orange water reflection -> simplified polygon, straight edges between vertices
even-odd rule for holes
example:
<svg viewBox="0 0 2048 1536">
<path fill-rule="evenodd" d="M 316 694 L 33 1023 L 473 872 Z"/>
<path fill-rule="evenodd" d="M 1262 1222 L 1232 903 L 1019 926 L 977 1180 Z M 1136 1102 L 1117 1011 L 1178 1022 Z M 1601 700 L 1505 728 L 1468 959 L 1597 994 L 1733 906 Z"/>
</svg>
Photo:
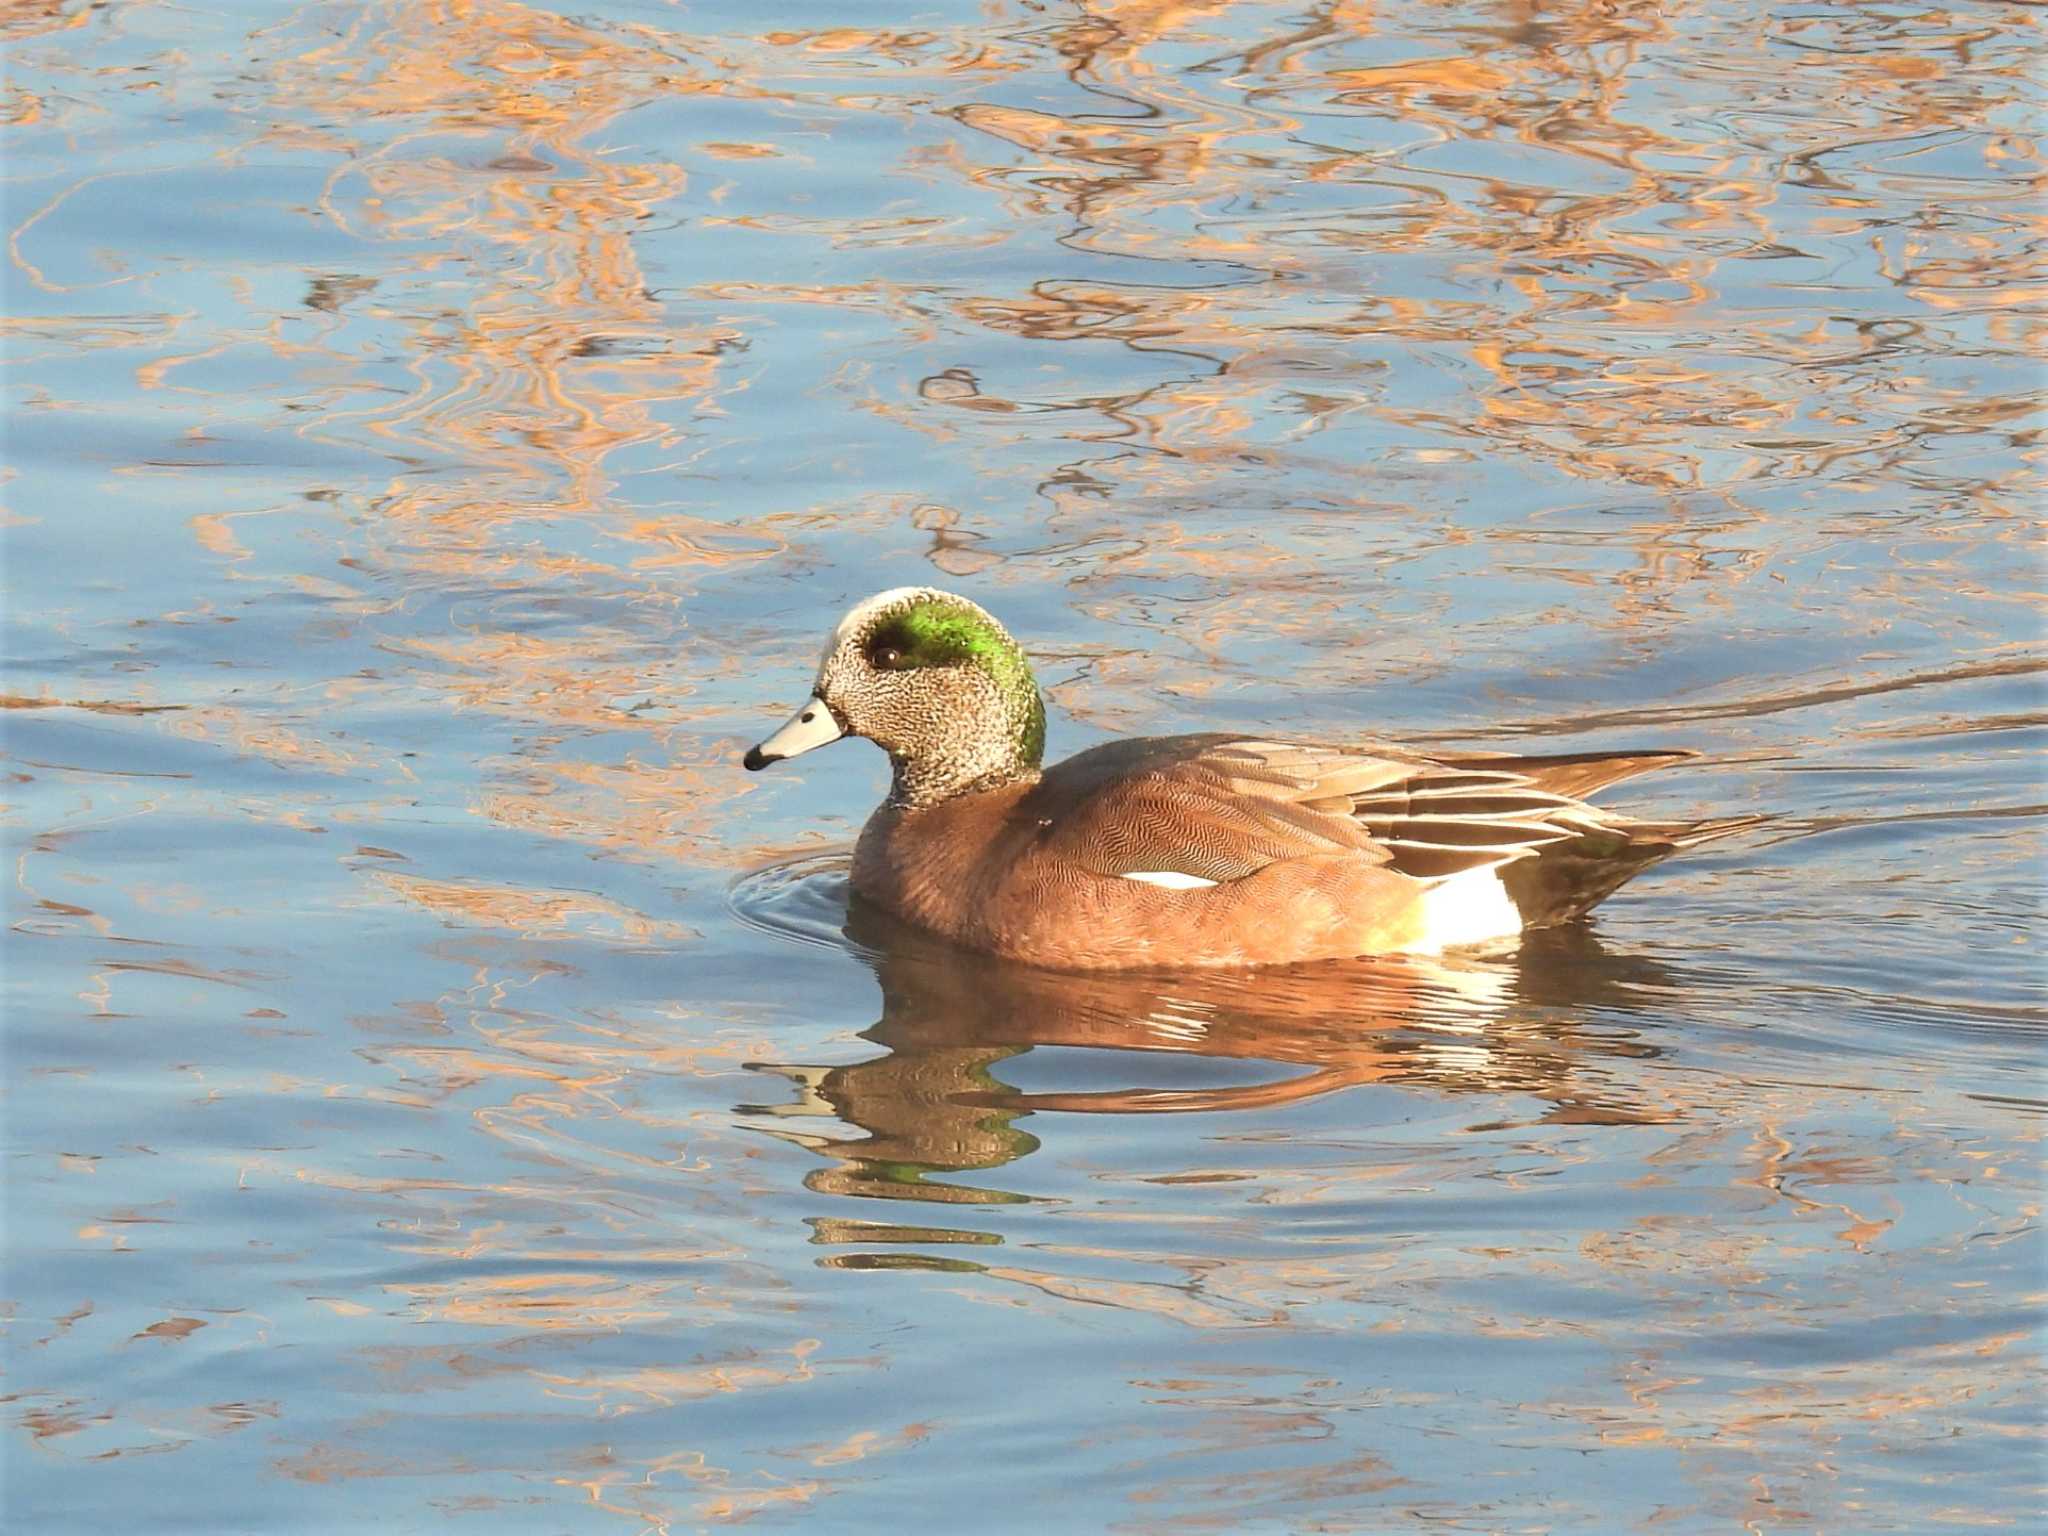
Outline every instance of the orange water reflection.
<svg viewBox="0 0 2048 1536">
<path fill-rule="evenodd" d="M 1588 1525 L 1656 1483 L 1677 1520 L 1846 1526 L 1917 1477 L 1924 1524 L 2004 1517 L 2023 1447 L 2025 1336 L 1994 1305 L 2039 1217 L 2035 1087 L 2013 1064 L 2038 1012 L 1990 989 L 2016 934 L 2012 871 L 2034 868 L 2035 593 L 2041 149 L 2023 104 L 2039 28 L 2028 8 L 1134 3 L 991 7 L 910 22 L 438 0 L 231 8 L 31 2 L 0 9 L 28 64 L 4 95 L 18 443 L 1 513 L 27 644 L 1 698 L 18 853 L 9 961 L 39 1008 L 8 1018 L 25 1238 L 9 1419 L 63 1510 L 109 1523 L 191 1488 L 347 1484 L 369 1519 L 495 1510 L 648 1529 L 841 1515 L 867 1479 L 951 1462 L 999 1477 L 970 1398 L 1007 1344 L 1102 1387 L 1103 1418 L 1047 1397 L 1034 1443 L 1080 1462 L 1130 1432 L 1085 1523 Z M 1652 890 L 1615 949 L 1442 970 L 1364 965 L 1244 987 L 989 973 L 897 938 L 878 946 L 879 1018 L 842 954 L 825 1014 L 718 904 L 728 874 L 845 834 L 873 759 L 769 787 L 735 773 L 734 752 L 803 690 L 821 630 L 848 596 L 937 572 L 1018 619 L 1068 735 L 1254 721 L 1273 730 L 1677 734 L 1722 756 L 1684 795 L 1768 804 L 1811 841 Z M 1487 1437 L 1543 1471 L 1553 1505 L 1483 1504 L 1441 1456 Z M 1359 1225 L 1399 1191 L 1452 1237 L 1397 1240 Z M 194 1472 L 106 1510 L 125 1464 L 175 1454 Z M 1335 1122 L 1395 1099 L 1425 1127 L 1398 1145 Z M 915 1371 L 953 1372 L 946 1412 L 904 1397 Z M 1513 1380 L 1457 1352 L 1474 1340 L 1530 1368 Z"/>
<path fill-rule="evenodd" d="M 1857 119 L 1792 123 L 1794 175 L 1718 121 L 1688 119 L 1659 74 L 1686 39 L 1658 6 L 1503 4 L 1430 30 L 1431 53 L 1377 57 L 1391 26 L 1373 7 L 1333 2 L 1247 26 L 1219 4 L 1104 5 L 1028 28 L 767 30 L 745 37 L 586 22 L 514 4 L 394 3 L 309 8 L 261 34 L 279 116 L 262 141 L 333 158 L 320 214 L 411 274 L 325 273 L 308 292 L 306 325 L 246 335 L 326 383 L 300 431 L 353 452 L 368 443 L 393 466 L 350 559 L 389 582 L 482 594 L 451 633 L 380 622 L 381 643 L 449 704 L 547 727 L 494 773 L 480 809 L 499 822 L 607 847 L 719 860 L 720 826 L 746 791 L 692 726 L 728 715 L 699 696 L 741 658 L 693 625 L 687 596 L 700 573 L 803 568 L 818 520 L 925 529 L 939 570 L 1004 583 L 1018 549 L 960 510 L 917 497 L 737 512 L 691 484 L 692 467 L 752 387 L 745 352 L 781 306 L 873 308 L 908 351 L 933 342 L 968 359 L 988 342 L 1056 343 L 1126 359 L 1131 384 L 1076 392 L 965 362 L 893 380 L 862 360 L 826 392 L 933 442 L 988 459 L 1048 431 L 1073 451 L 1038 487 L 1047 541 L 1022 540 L 1035 566 L 1077 545 L 1096 552 L 1089 584 L 1213 586 L 1173 611 L 1174 649 L 1101 655 L 1059 702 L 1094 724 L 1119 725 L 1134 694 L 1194 696 L 1231 680 L 1222 662 L 1243 630 L 1315 639 L 1303 686 L 1355 687 L 1363 655 L 1423 674 L 1430 668 L 1302 551 L 1161 512 L 1176 499 L 1206 509 L 1262 468 L 1315 465 L 1327 436 L 1330 509 L 1370 519 L 1388 506 L 1349 478 L 1344 433 L 1362 419 L 1414 428 L 1409 468 L 1502 451 L 1605 490 L 1694 493 L 1593 532 L 1528 525 L 1489 532 L 1502 557 L 1612 598 L 1578 616 L 1623 634 L 1665 626 L 1681 604 L 1736 612 L 1755 600 L 1776 505 L 1752 491 L 1829 472 L 1867 496 L 1945 436 L 2017 440 L 2028 403 L 1915 371 L 1958 308 L 1982 308 L 1990 341 L 2024 349 L 2030 281 L 1996 238 L 1875 240 L 1880 271 L 1927 312 L 1895 320 L 1755 308 L 1728 319 L 1760 261 L 1800 258 L 1785 224 L 1833 235 L 1881 227 L 1882 187 L 1828 166 L 1976 125 L 2024 66 L 1986 53 L 1987 31 L 1792 16 L 1774 23 L 1812 83 L 1857 101 Z M 903 97 L 852 89 L 878 64 L 921 83 L 959 133 L 906 152 L 906 165 L 954 197 L 994 195 L 1022 218 L 1069 220 L 1065 243 L 1106 257 L 1216 262 L 1230 283 L 1187 286 L 1060 277 L 992 284 L 961 266 L 942 283 L 714 280 L 677 300 L 650 287 L 642 229 L 658 214 L 836 247 L 891 225 L 907 239 L 967 240 L 919 215 L 775 220 L 746 213 L 749 167 L 787 157 L 790 146 L 710 135 L 667 153 L 617 145 L 636 111 L 677 101 L 819 103 L 843 121 L 904 116 Z M 288 765 L 399 776 L 404 766 L 222 701 L 174 728 Z M 605 592 L 671 651 L 659 661 L 587 625 L 567 635 L 498 620 L 488 597 L 538 586 Z M 2026 476 L 1951 474 L 1954 505 L 2024 537 Z M 404 385 L 356 378 L 349 329 L 373 321 L 396 336 Z M 1078 93 L 1071 113 L 980 98 L 1050 66 Z M 348 580 L 320 588 L 338 624 L 388 619 L 393 606 Z M 746 635 L 751 666 L 799 666 L 810 639 L 765 626 Z M 215 346 L 155 359 L 136 375 L 147 392 L 175 391 Z M 192 536 L 232 568 L 248 559 L 221 513 L 201 514 Z M 623 475 L 677 476 L 670 506 L 622 505 Z M 2034 164 L 2030 141 L 2002 133 L 1983 152 L 2002 169 Z M 1497 152 L 1494 172 L 1438 169 L 1461 145 Z M 1453 385 L 1431 405 L 1399 382 L 1420 365 Z M 1344 147 L 1345 134 L 1399 126 L 1401 148 Z M 609 764 L 559 750 L 593 736 L 620 742 Z M 701 154 L 726 178 L 709 195 L 683 163 Z M 1153 621 L 1121 597 L 1100 612 L 1125 627 Z M 1430 256 L 1429 281 L 1404 283 L 1399 260 Z M 15 25 L 77 25 L 46 6 Z M 636 697 L 662 702 L 651 721 L 625 712 Z M 548 538 L 566 520 L 592 536 Z"/>
<path fill-rule="evenodd" d="M 862 1035 L 887 1054 L 843 1066 L 749 1063 L 788 1079 L 797 1093 L 791 1102 L 752 1107 L 783 1137 L 831 1161 L 804 1180 L 817 1193 L 957 1205 L 1009 1205 L 1030 1197 L 946 1176 L 993 1171 L 1037 1151 L 1039 1140 L 1020 1123 L 1033 1115 L 1219 1113 L 1275 1108 L 1362 1085 L 1390 1084 L 1434 1093 L 1527 1094 L 1545 1103 L 1540 1121 L 1557 1124 L 1652 1124 L 1677 1117 L 1677 1105 L 1645 1101 L 1643 1079 L 1620 1095 L 1596 1068 L 1600 1058 L 1652 1059 L 1656 1048 L 1624 1037 L 1581 1035 L 1550 1022 L 1535 1033 L 1513 1021 L 1516 1004 L 1544 994 L 1544 976 L 1572 975 L 1569 990 L 1581 1007 L 1660 980 L 1654 968 L 1638 964 L 1617 984 L 1612 963 L 1582 933 L 1561 935 L 1517 961 L 1376 959 L 1261 973 L 1254 983 L 1233 975 L 1072 975 L 999 965 L 943 945 L 859 906 L 850 931 L 867 946 L 882 988 L 883 1017 Z M 999 1064 L 1041 1048 L 1176 1055 L 1242 1064 L 1252 1080 L 1183 1088 L 1127 1085 L 1116 1080 L 1144 1067 L 1115 1057 L 1107 1085 L 1035 1093 L 1006 1085 Z M 999 1241 L 987 1233 L 825 1216 L 814 1221 L 814 1242 L 833 1244 Z M 844 1267 L 914 1267 L 912 1255 L 868 1252 L 828 1260 Z M 1176 1181 L 1245 1179 L 1254 1174 L 1223 1169 L 1173 1174 Z M 835 1120 L 859 1133 L 854 1137 L 804 1127 L 812 1119 Z"/>
</svg>

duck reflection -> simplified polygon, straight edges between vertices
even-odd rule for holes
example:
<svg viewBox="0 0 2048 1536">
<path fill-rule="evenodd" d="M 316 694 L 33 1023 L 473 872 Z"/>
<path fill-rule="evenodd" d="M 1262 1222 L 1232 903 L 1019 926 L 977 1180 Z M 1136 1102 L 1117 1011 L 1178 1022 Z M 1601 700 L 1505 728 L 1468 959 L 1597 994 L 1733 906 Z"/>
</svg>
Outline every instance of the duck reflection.
<svg viewBox="0 0 2048 1536">
<path fill-rule="evenodd" d="M 1508 959 L 1384 957 L 1245 973 L 1059 973 L 1003 964 L 949 947 L 855 900 L 844 931 L 881 983 L 882 1018 L 862 1035 L 884 1054 L 845 1065 L 754 1064 L 796 1086 L 791 1101 L 737 1106 L 768 1131 L 815 1152 L 825 1161 L 804 1180 L 814 1192 L 956 1206 L 1022 1204 L 1035 1198 L 961 1176 L 987 1173 L 1030 1155 L 1040 1141 L 1019 1123 L 1040 1112 L 1112 1114 L 1209 1113 L 1276 1108 L 1363 1084 L 1388 1083 L 1432 1091 L 1536 1096 L 1548 1122 L 1641 1124 L 1671 1118 L 1665 1106 L 1632 1101 L 1609 1067 L 1617 1060 L 1659 1054 L 1606 1015 L 1596 1030 L 1579 1022 L 1588 1008 L 1628 1009 L 1642 989 L 1669 985 L 1657 967 L 1608 955 L 1584 930 L 1557 930 Z M 997 1235 L 937 1226 L 831 1217 L 812 1219 L 814 1242 L 890 1249 L 833 1257 L 834 1267 L 975 1267 L 902 1251 L 909 1244 L 998 1244 Z M 1045 1046 L 1088 1050 L 1085 1087 L 1032 1090 L 1009 1083 L 997 1067 Z"/>
</svg>

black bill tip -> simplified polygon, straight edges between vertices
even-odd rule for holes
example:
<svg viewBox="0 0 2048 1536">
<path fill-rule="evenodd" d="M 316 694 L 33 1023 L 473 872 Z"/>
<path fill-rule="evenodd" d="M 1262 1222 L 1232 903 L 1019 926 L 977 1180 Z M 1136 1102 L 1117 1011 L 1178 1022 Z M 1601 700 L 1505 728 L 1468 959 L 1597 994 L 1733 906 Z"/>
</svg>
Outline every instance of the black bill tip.
<svg viewBox="0 0 2048 1536">
<path fill-rule="evenodd" d="M 743 767 L 749 771 L 760 771 L 772 763 L 782 760 L 780 756 L 764 754 L 760 747 L 757 745 L 749 748 L 743 759 Z"/>
</svg>

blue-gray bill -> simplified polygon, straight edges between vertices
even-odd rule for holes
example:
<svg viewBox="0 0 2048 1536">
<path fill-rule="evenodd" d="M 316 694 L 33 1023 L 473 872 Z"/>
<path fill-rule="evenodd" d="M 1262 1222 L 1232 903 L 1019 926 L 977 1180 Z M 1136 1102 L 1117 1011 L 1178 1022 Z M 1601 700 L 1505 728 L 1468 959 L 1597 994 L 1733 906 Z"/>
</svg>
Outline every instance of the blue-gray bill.
<svg viewBox="0 0 2048 1536">
<path fill-rule="evenodd" d="M 839 739 L 845 733 L 831 709 L 815 695 L 783 727 L 766 739 L 748 750 L 743 759 L 743 766 L 750 771 L 758 771 L 775 762 L 798 756 Z"/>
</svg>

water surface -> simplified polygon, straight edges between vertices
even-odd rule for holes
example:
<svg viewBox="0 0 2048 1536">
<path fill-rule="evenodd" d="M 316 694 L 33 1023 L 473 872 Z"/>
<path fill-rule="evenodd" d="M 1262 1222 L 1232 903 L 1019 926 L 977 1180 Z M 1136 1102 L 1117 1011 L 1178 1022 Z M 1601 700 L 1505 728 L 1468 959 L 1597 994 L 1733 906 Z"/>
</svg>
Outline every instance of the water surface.
<svg viewBox="0 0 2048 1536">
<path fill-rule="evenodd" d="M 2030 1524 L 2041 1508 L 2042 781 L 2040 20 L 2026 5 L 1140 4 L 166 3 L 13 7 L 4 145 L 6 814 L 4 1512 L 15 1529 L 831 1529 L 1912 1531 Z M 967 962 L 907 935 L 846 925 L 843 852 L 885 781 L 880 755 L 854 744 L 754 777 L 736 759 L 806 694 L 821 634 L 851 600 L 906 581 L 953 586 L 997 611 L 1038 657 L 1059 755 L 1116 735 L 1206 728 L 1545 750 L 1690 746 L 1703 762 L 1612 797 L 1666 816 L 1775 812 L 1771 830 L 1666 866 L 1523 954 L 1230 977 L 1061 978 Z"/>
</svg>

